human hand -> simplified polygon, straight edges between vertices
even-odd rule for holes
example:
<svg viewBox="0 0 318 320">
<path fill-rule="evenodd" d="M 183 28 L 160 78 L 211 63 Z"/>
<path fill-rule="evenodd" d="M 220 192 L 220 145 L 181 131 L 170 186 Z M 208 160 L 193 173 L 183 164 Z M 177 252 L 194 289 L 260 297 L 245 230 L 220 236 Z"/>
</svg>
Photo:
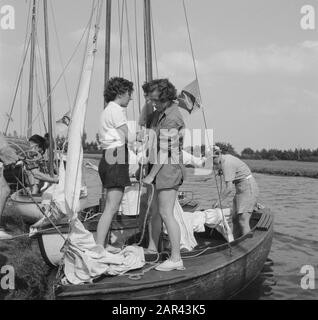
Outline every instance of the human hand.
<svg viewBox="0 0 318 320">
<path fill-rule="evenodd" d="M 136 134 L 136 140 L 140 142 L 143 142 L 145 138 L 146 135 L 144 130 L 140 130 L 142 131 L 138 131 Z"/>
<path fill-rule="evenodd" d="M 213 210 L 214 209 L 219 207 L 219 204 L 217 200 L 212 206 Z"/>
<path fill-rule="evenodd" d="M 149 175 L 146 176 L 143 180 L 144 183 L 147 184 L 152 184 L 152 183 L 154 179 L 154 177 L 153 176 L 149 174 Z"/>
</svg>

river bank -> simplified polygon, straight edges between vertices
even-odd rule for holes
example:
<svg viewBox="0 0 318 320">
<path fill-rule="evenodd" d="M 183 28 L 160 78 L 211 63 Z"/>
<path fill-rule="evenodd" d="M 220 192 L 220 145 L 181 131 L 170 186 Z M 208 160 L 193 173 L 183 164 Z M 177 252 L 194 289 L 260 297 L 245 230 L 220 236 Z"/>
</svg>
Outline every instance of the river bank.
<svg viewBox="0 0 318 320">
<path fill-rule="evenodd" d="M 244 160 L 245 163 L 250 167 L 252 172 L 274 175 L 283 176 L 308 177 L 306 178 L 318 178 L 318 163 L 316 162 L 291 161 L 283 160 L 269 161 L 271 160 Z"/>
<path fill-rule="evenodd" d="M 285 160 L 277 160 L 273 161 L 267 160 L 254 160 L 244 159 L 243 161 L 249 166 L 252 172 L 272 175 L 283 176 L 290 176 L 301 177 L 314 178 L 318 179 L 318 162 L 291 161 Z M 101 154 L 84 154 L 84 158 L 89 159 L 93 159 L 97 160 L 101 158 Z"/>
</svg>

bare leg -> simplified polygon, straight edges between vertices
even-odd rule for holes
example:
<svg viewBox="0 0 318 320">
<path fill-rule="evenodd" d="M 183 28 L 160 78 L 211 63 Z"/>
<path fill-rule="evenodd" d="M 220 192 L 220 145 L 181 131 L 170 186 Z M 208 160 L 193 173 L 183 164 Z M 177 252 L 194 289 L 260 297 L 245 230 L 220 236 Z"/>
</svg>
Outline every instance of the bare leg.
<svg viewBox="0 0 318 320">
<path fill-rule="evenodd" d="M 124 192 L 124 188 L 107 188 L 106 203 L 104 211 L 98 223 L 97 230 L 97 236 L 96 243 L 101 245 L 104 246 L 106 237 L 108 232 L 114 215 L 115 215 L 119 208 Z"/>
<path fill-rule="evenodd" d="M 233 233 L 234 239 L 236 239 L 246 234 L 250 231 L 250 227 L 249 222 L 251 215 L 250 213 L 246 212 L 247 213 L 236 214 L 233 218 Z"/>
<path fill-rule="evenodd" d="M 158 244 L 161 231 L 162 221 L 162 220 L 159 214 L 158 205 L 158 195 L 156 189 L 155 191 L 150 211 L 151 217 L 150 223 L 148 224 L 149 238 L 148 251 L 154 251 L 152 252 L 158 251 Z"/>
<path fill-rule="evenodd" d="M 176 262 L 181 259 L 180 250 L 180 229 L 178 224 L 174 216 L 174 207 L 177 196 L 177 191 L 173 189 L 166 189 L 158 191 L 158 198 L 159 212 L 167 228 L 168 234 L 171 244 L 171 261 Z"/>
</svg>

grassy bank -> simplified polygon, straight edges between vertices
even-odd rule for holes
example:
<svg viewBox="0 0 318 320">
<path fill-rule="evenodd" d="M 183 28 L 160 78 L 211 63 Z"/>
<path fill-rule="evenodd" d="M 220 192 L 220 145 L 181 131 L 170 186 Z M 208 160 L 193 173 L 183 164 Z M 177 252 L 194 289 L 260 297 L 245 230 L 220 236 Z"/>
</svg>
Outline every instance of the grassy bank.
<svg viewBox="0 0 318 320">
<path fill-rule="evenodd" d="M 293 176 L 314 178 L 318 178 L 318 163 L 316 162 L 289 161 L 281 160 L 272 161 L 268 160 L 244 160 L 253 172 L 266 174 L 286 176 Z"/>
<path fill-rule="evenodd" d="M 31 240 L 28 236 L 19 236 L 28 232 L 28 229 L 21 220 L 14 218 L 4 222 L 8 231 L 18 236 L 18 237 L 12 240 L 0 240 L 0 268 L 5 265 L 13 266 L 15 275 L 14 282 L 15 288 L 12 290 L 2 290 L 0 287 L 0 300 L 29 300 L 52 299 L 52 284 L 49 280 L 50 269 L 44 262 L 40 253 L 39 248 L 35 240 Z"/>
</svg>

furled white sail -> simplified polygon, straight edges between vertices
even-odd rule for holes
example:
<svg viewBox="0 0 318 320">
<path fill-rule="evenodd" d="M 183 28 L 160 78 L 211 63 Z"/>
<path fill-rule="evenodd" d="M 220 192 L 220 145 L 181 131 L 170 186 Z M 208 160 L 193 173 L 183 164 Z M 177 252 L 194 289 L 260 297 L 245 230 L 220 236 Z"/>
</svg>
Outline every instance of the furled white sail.
<svg viewBox="0 0 318 320">
<path fill-rule="evenodd" d="M 95 26 L 95 32 L 93 38 L 93 43 L 88 52 L 80 85 L 79 93 L 76 104 L 72 112 L 71 121 L 68 134 L 68 146 L 66 170 L 65 181 L 65 203 L 66 213 L 70 221 L 70 232 L 67 240 L 65 244 L 64 269 L 64 273 L 67 281 L 73 284 L 78 284 L 91 281 L 94 278 L 106 272 L 113 275 L 125 272 L 131 269 L 141 268 L 145 264 L 144 257 L 143 248 L 130 246 L 126 248 L 117 254 L 113 254 L 104 249 L 102 245 L 97 245 L 92 234 L 83 225 L 78 218 L 77 211 L 80 194 L 82 175 L 83 152 L 82 143 L 82 138 L 92 73 L 97 45 L 97 38 L 99 26 L 98 21 Z M 100 20 L 101 8 L 103 1 L 99 1 L 99 5 L 97 9 L 97 21 Z"/>
</svg>

